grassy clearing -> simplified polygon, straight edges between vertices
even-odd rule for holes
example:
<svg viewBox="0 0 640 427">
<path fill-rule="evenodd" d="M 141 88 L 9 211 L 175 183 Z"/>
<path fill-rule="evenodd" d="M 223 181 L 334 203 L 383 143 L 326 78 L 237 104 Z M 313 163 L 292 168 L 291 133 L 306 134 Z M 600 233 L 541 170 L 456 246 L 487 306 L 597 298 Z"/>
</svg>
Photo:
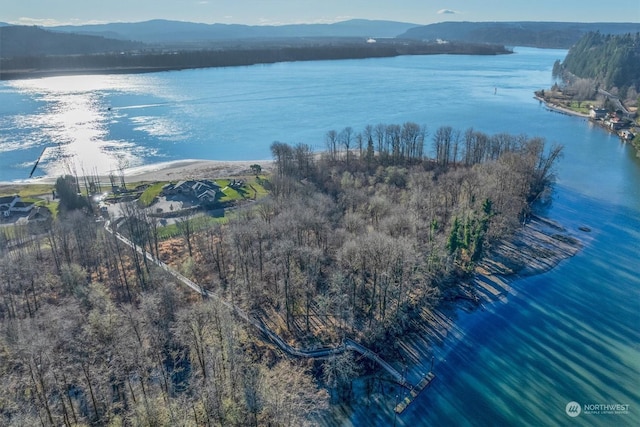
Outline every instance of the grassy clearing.
<svg viewBox="0 0 640 427">
<path fill-rule="evenodd" d="M 43 201 L 42 201 L 37 204 L 37 205 L 46 207 L 51 211 L 53 219 L 57 219 L 59 202 L 55 201 L 54 201 L 47 203 Z"/>
<path fill-rule="evenodd" d="M 227 186 L 223 186 L 221 190 L 223 194 L 224 195 L 219 198 L 220 202 L 225 202 L 238 201 L 243 199 L 243 198 L 240 192 L 239 192 L 235 189 Z"/>
<path fill-rule="evenodd" d="M 150 206 L 153 202 L 155 198 L 159 196 L 163 188 L 166 184 L 166 182 L 160 182 L 152 185 L 145 190 L 139 198 L 139 202 L 142 207 L 146 207 Z"/>
<path fill-rule="evenodd" d="M 590 106 L 595 104 L 595 101 L 580 101 L 582 102 L 574 101 L 570 101 L 567 105 L 567 107 L 573 111 L 579 112 L 580 113 L 587 114 L 589 113 L 591 108 Z"/>
<path fill-rule="evenodd" d="M 0 185 L 0 196 L 8 196 L 17 194 L 24 198 L 40 196 L 51 193 L 54 188 L 54 184 L 28 184 L 24 185 L 22 184 L 18 185 L 14 184 L 7 184 L 5 185 Z"/>
<path fill-rule="evenodd" d="M 250 182 L 246 185 L 249 187 L 249 192 L 252 198 L 259 199 L 268 195 L 269 191 L 265 187 L 269 182 L 266 177 L 256 177 Z"/>
<path fill-rule="evenodd" d="M 198 232 L 211 227 L 216 224 L 223 224 L 228 222 L 230 218 L 236 214 L 232 214 L 230 215 L 226 215 L 219 217 L 215 217 L 208 215 L 199 215 L 189 220 L 194 232 Z M 163 240 L 180 236 L 181 232 L 176 224 L 172 224 L 158 228 L 158 239 Z"/>
<path fill-rule="evenodd" d="M 268 182 L 266 179 L 258 177 L 254 177 L 245 180 L 244 184 L 240 187 L 233 188 L 229 186 L 232 182 L 232 180 L 222 179 L 216 181 L 224 195 L 220 198 L 220 202 L 225 202 L 245 200 L 253 200 L 261 198 L 269 194 L 264 185 Z"/>
</svg>

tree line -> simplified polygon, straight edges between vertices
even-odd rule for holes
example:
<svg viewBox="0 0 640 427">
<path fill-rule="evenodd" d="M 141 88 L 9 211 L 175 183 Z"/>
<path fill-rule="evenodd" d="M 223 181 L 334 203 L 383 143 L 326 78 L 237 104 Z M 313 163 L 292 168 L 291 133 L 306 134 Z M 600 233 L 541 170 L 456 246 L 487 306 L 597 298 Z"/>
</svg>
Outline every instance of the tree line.
<svg viewBox="0 0 640 427">
<path fill-rule="evenodd" d="M 596 32 L 590 32 L 583 36 L 569 51 L 564 61 L 555 63 L 554 74 L 558 76 L 566 76 L 570 81 L 575 78 L 591 80 L 590 88 L 592 93 L 599 88 L 610 91 L 614 90 L 623 100 L 628 98 L 636 102 L 640 89 L 640 33 L 615 35 Z"/>
<path fill-rule="evenodd" d="M 487 55 L 509 53 L 504 47 L 491 45 L 478 45 L 463 43 L 440 44 L 415 41 L 398 41 L 390 40 L 385 42 L 369 43 L 359 40 L 322 41 L 306 45 L 285 42 L 278 44 L 259 46 L 227 46 L 211 49 L 171 50 L 155 50 L 147 49 L 104 52 L 97 54 L 78 54 L 40 55 L 28 54 L 29 50 L 24 50 L 22 55 L 3 57 L 0 78 L 5 79 L 24 77 L 25 73 L 88 72 L 116 72 L 121 73 L 196 68 L 238 66 L 294 61 L 353 59 L 388 57 L 403 55 L 452 54 L 480 54 Z"/>
<path fill-rule="evenodd" d="M 470 271 L 488 245 L 507 236 L 530 214 L 532 203 L 545 197 L 553 180 L 553 165 L 561 153 L 561 146 L 546 148 L 543 139 L 504 134 L 490 135 L 469 129 L 463 133 L 450 127 L 440 127 L 431 138 L 432 157 L 425 157 L 428 130 L 413 123 L 368 126 L 360 133 L 348 127 L 339 132 L 329 131 L 326 136 L 327 150 L 319 157 L 305 144 L 290 145 L 278 142 L 271 144 L 278 174 L 273 179 L 273 198 L 232 228 L 227 245 L 241 245 L 234 260 L 243 259 L 241 278 L 233 274 L 235 290 L 243 289 L 242 298 L 264 310 L 265 302 L 282 312 L 286 328 L 281 332 L 296 335 L 313 333 L 312 319 L 334 318 L 336 337 L 345 332 L 359 334 L 375 347 L 381 342 L 378 338 L 402 331 L 411 315 L 425 305 L 436 306 L 441 297 L 458 292 L 456 279 Z M 230 273 L 238 269 L 228 267 L 220 281 L 232 281 Z"/>
</svg>

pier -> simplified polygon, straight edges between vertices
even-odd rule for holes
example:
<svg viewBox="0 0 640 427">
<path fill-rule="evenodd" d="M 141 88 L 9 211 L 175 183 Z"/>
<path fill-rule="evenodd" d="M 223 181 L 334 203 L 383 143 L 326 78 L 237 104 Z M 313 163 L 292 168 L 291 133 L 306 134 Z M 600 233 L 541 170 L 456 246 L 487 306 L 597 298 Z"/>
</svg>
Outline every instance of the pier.
<svg viewBox="0 0 640 427">
<path fill-rule="evenodd" d="M 426 387 L 428 387 L 435 378 L 435 374 L 430 370 L 427 374 L 415 387 L 411 387 L 409 394 L 400 402 L 395 406 L 395 413 L 400 414 L 409 406 Z"/>
</svg>

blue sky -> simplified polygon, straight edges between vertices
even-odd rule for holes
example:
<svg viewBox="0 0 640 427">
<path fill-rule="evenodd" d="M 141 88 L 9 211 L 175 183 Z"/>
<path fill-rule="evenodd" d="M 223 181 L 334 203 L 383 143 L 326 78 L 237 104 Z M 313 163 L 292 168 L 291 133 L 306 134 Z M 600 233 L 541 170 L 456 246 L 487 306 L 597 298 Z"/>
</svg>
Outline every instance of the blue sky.
<svg viewBox="0 0 640 427">
<path fill-rule="evenodd" d="M 115 22 L 135 22 L 158 18 L 207 23 L 235 23 L 255 25 L 267 24 L 272 25 L 296 23 L 330 23 L 354 18 L 375 19 L 384 19 L 422 24 L 447 21 L 559 21 L 594 22 L 640 22 L 640 0 L 499 0 L 264 0 L 0 0 L 0 21 L 17 24 L 40 25 L 77 24 Z"/>
</svg>

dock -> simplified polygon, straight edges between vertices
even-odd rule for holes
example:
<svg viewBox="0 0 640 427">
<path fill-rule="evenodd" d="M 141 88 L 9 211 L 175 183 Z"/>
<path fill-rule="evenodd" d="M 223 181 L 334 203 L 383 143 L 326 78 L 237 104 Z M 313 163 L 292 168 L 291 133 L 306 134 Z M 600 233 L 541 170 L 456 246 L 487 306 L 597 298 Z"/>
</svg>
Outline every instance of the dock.
<svg viewBox="0 0 640 427">
<path fill-rule="evenodd" d="M 397 404 L 395 408 L 395 413 L 400 414 L 406 409 L 425 388 L 429 386 L 431 382 L 435 379 L 435 374 L 431 371 L 414 387 L 410 388 L 409 395 L 405 397 L 402 401 Z"/>
</svg>

